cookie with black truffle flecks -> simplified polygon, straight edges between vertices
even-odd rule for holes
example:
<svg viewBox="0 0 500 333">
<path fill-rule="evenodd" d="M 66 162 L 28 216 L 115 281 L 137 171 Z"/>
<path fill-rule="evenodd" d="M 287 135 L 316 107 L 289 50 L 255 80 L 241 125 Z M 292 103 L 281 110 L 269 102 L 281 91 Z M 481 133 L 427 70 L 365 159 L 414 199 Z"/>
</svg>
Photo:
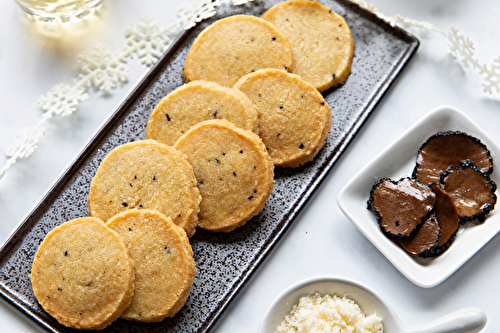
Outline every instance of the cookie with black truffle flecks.
<svg viewBox="0 0 500 333">
<path fill-rule="evenodd" d="M 260 111 L 259 135 L 264 142 L 275 165 L 286 167 L 298 167 L 313 159 L 323 146 L 331 126 L 332 118 L 330 108 L 321 94 L 311 85 L 298 76 L 281 70 L 271 69 L 262 69 L 241 78 L 234 87 L 245 93 Z"/>
<path fill-rule="evenodd" d="M 212 81 L 224 86 L 232 87 L 240 77 L 262 68 L 275 68 L 287 70 L 291 70 L 292 64 L 292 50 L 287 37 L 272 24 L 266 20 L 250 15 L 236 15 L 218 20 L 203 30 L 194 41 L 186 57 L 184 65 L 183 75 L 186 82 L 197 80 Z"/>
<path fill-rule="evenodd" d="M 141 140 L 122 145 L 115 148 L 103 159 L 91 183 L 88 199 L 88 205 L 89 215 L 106 221 L 113 216 L 125 210 L 136 208 L 156 209 L 173 220 L 175 224 L 183 228 L 190 238 L 194 233 L 197 223 L 197 215 L 199 211 L 200 196 L 192 168 L 182 153 L 172 147 L 153 140 Z"/>
<path fill-rule="evenodd" d="M 203 81 L 193 81 L 176 89 L 163 98 L 152 112 L 147 125 L 146 136 L 147 139 L 153 139 L 168 145 L 174 145 L 178 138 L 184 134 L 187 130 L 198 123 L 206 120 L 219 119 L 225 119 L 244 129 L 253 131 L 258 134 L 258 128 L 259 114 L 257 109 L 245 94 L 235 89 L 221 86 L 213 82 Z"/>
<path fill-rule="evenodd" d="M 134 265 L 123 239 L 115 232 L 110 229 L 99 219 L 92 217 L 86 217 L 69 221 L 60 225 L 47 234 L 36 253 L 30 276 L 34 294 L 42 307 L 63 325 L 77 329 L 95 330 L 105 328 L 118 318 L 129 305 L 134 293 Z"/>
<path fill-rule="evenodd" d="M 191 246 L 184 230 L 174 224 L 171 219 L 156 211 L 147 209 L 139 210 L 135 209 L 123 212 L 111 218 L 106 225 L 120 235 L 124 240 L 135 266 L 135 293 L 130 306 L 120 315 L 124 319 L 147 322 L 158 322 L 165 318 L 174 316 L 182 307 L 186 301 L 194 281 L 196 273 L 196 269 Z"/>
<path fill-rule="evenodd" d="M 199 216 L 199 227 L 206 230 L 227 232 L 243 225 L 263 208 L 274 186 L 274 166 L 261 139 L 252 132 L 244 130 L 225 120 L 210 120 L 199 123 L 192 128 L 173 145 L 184 154 L 193 167 L 202 199 Z"/>
<path fill-rule="evenodd" d="M 291 72 L 297 74 L 320 91 L 345 83 L 351 71 L 351 67 L 354 54 L 355 44 L 351 31 L 345 20 L 329 8 L 315 1 L 299 0 L 292 0 L 279 3 L 268 10 L 261 17 L 275 25 L 289 39 L 293 53 L 293 68 Z"/>
</svg>

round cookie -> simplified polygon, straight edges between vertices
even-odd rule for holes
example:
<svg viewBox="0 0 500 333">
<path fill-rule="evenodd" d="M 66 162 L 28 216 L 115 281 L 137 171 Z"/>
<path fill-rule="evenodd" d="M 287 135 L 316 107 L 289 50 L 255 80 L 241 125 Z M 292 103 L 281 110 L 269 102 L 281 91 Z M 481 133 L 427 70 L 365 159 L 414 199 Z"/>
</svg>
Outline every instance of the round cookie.
<svg viewBox="0 0 500 333">
<path fill-rule="evenodd" d="M 118 234 L 107 227 L 101 220 L 91 217 L 85 217 L 66 222 L 49 232 L 39 247 L 35 256 L 30 277 L 35 297 L 43 308 L 63 325 L 78 329 L 103 329 L 117 319 L 130 303 L 134 292 L 134 266 L 124 242 Z"/>
<path fill-rule="evenodd" d="M 116 147 L 103 159 L 91 183 L 88 199 L 89 215 L 97 217 L 105 221 L 120 212 L 134 208 L 146 208 L 155 209 L 171 218 L 175 224 L 183 228 L 190 238 L 195 232 L 201 197 L 196 186 L 196 180 L 191 166 L 182 153 L 171 147 L 153 140 L 141 140 Z"/>
<path fill-rule="evenodd" d="M 203 199 L 200 205 L 199 222 L 199 227 L 207 230 L 228 232 L 242 225 L 263 208 L 274 186 L 274 168 L 271 160 L 268 155 L 264 144 L 256 134 L 239 128 L 225 120 L 209 120 L 198 124 L 192 128 L 176 142 L 175 147 L 183 152 L 193 167 L 198 183 L 201 195 Z"/>
<path fill-rule="evenodd" d="M 176 89 L 163 98 L 153 111 L 147 124 L 146 139 L 153 139 L 169 145 L 174 145 L 178 138 L 194 125 L 205 120 L 218 119 L 225 119 L 244 129 L 253 131 L 258 134 L 258 119 L 259 115 L 257 109 L 251 102 L 246 95 L 235 89 L 224 87 L 213 82 L 205 81 L 193 81 Z"/>
<path fill-rule="evenodd" d="M 135 265 L 135 293 L 130 306 L 120 315 L 123 319 L 147 322 L 157 322 L 162 320 L 166 317 L 172 317 L 179 311 L 184 304 L 188 296 L 196 275 L 196 267 L 193 257 L 193 253 L 189 240 L 184 231 L 173 223 L 171 219 L 156 211 L 147 209 L 143 210 L 132 209 L 121 213 L 108 220 L 107 226 L 118 233 L 124 240 L 129 250 L 130 255 Z"/>
<path fill-rule="evenodd" d="M 260 18 L 248 15 L 235 15 L 217 21 L 203 30 L 194 41 L 186 57 L 184 65 L 183 75 L 186 82 L 197 80 L 203 80 L 212 81 L 224 86 L 232 87 L 241 76 L 262 68 L 275 68 L 290 70 L 292 65 L 292 50 L 287 38 L 270 23 Z"/>
<path fill-rule="evenodd" d="M 331 126 L 332 118 L 330 108 L 322 96 L 314 87 L 297 76 L 280 70 L 272 69 L 262 69 L 241 78 L 234 87 L 245 93 L 261 112 L 259 127 L 259 134 L 266 146 L 269 154 L 275 165 L 286 167 L 297 167 L 313 159 L 325 143 L 326 138 Z"/>
<path fill-rule="evenodd" d="M 355 43 L 350 29 L 343 18 L 328 8 L 315 1 L 299 0 L 293 0 L 280 3 L 267 10 L 261 17 L 275 25 L 289 40 L 292 46 L 293 54 L 293 72 L 314 86 L 321 92 L 333 86 L 345 83 L 351 71 L 351 66 L 354 53 Z"/>
</svg>

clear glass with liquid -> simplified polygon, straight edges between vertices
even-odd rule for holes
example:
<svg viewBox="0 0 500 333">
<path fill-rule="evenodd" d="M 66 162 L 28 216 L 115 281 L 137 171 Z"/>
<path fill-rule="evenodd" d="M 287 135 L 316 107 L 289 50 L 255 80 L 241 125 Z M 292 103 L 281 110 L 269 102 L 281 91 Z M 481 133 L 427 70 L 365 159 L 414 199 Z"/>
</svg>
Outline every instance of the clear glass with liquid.
<svg viewBox="0 0 500 333">
<path fill-rule="evenodd" d="M 67 22 L 80 19 L 93 13 L 101 4 L 102 0 L 16 0 L 23 10 L 34 16 L 34 17 L 43 21 L 52 21 Z"/>
</svg>

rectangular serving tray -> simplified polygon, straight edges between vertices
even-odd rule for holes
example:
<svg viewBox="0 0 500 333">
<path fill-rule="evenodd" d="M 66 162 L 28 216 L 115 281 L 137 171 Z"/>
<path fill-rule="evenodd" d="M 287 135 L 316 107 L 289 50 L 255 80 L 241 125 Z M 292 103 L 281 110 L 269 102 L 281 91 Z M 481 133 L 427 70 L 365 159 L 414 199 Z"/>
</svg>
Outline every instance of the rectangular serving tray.
<svg viewBox="0 0 500 333">
<path fill-rule="evenodd" d="M 391 26 L 371 13 L 346 0 L 323 0 L 322 3 L 344 17 L 351 28 L 356 44 L 352 72 L 345 85 L 326 91 L 322 94 L 332 109 L 333 122 L 324 147 L 313 161 L 300 168 L 288 169 L 276 167 L 275 172 L 275 188 L 265 208 L 244 226 L 226 234 L 198 231 L 191 241 L 198 272 L 188 300 L 178 314 L 159 323 L 146 324 L 119 320 L 104 330 L 108 332 L 208 332 L 282 236 L 349 144 L 357 132 L 417 49 L 419 44 L 418 40 L 400 28 Z M 61 325 L 41 308 L 33 295 L 29 277 L 34 256 L 39 245 L 50 230 L 66 221 L 87 215 L 87 197 L 91 181 L 101 161 L 113 148 L 131 141 L 144 139 L 146 126 L 150 114 L 160 100 L 171 91 L 183 84 L 182 70 L 185 57 L 195 37 L 208 25 L 221 18 L 236 14 L 260 15 L 279 1 L 275 0 L 264 1 L 257 0 L 241 6 L 226 5 L 219 7 L 215 16 L 182 33 L 160 59 L 116 109 L 64 173 L 45 194 L 37 205 L 18 226 L 0 250 L 0 296 L 49 332 L 72 332 L 73 330 Z"/>
</svg>

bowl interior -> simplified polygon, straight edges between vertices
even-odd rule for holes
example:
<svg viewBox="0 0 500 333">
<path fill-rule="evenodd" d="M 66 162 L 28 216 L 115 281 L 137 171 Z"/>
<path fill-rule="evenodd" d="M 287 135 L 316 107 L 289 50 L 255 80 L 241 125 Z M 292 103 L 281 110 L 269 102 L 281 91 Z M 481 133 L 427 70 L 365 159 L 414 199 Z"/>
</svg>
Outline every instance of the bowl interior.
<svg viewBox="0 0 500 333">
<path fill-rule="evenodd" d="M 341 296 L 346 296 L 357 303 L 366 316 L 376 313 L 382 319 L 385 333 L 401 332 L 401 325 L 399 320 L 388 304 L 383 300 L 377 294 L 367 287 L 352 281 L 340 278 L 320 277 L 304 281 L 292 286 L 279 295 L 269 308 L 264 317 L 259 328 L 259 333 L 274 333 L 285 316 L 289 314 L 294 304 L 296 304 L 301 297 L 308 295 L 312 295 L 317 292 L 323 295 L 327 294 Z"/>
</svg>

